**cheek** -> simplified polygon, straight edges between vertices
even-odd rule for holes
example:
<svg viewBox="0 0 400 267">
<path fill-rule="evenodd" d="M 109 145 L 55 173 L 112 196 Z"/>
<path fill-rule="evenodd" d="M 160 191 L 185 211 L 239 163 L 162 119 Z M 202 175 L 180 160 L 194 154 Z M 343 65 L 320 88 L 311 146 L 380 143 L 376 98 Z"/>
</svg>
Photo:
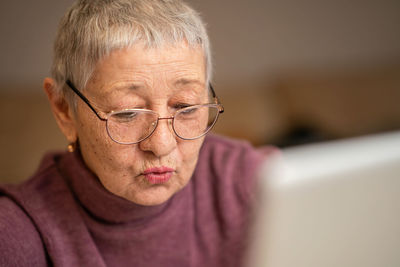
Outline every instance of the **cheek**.
<svg viewBox="0 0 400 267">
<path fill-rule="evenodd" d="M 101 150 L 102 146 L 106 146 L 107 142 L 106 135 L 107 135 L 104 122 L 98 119 L 94 118 L 82 117 L 79 122 L 78 135 L 79 140 L 80 138 L 81 145 L 97 154 L 97 150 Z"/>
<path fill-rule="evenodd" d="M 204 140 L 204 138 L 203 138 L 195 140 L 189 141 L 182 140 L 178 143 L 180 154 L 182 161 L 182 172 L 183 172 L 190 177 L 188 178 L 190 178 L 193 172 L 197 162 L 199 155 L 200 149 Z"/>
<path fill-rule="evenodd" d="M 91 170 L 97 174 L 108 166 L 103 163 L 111 160 L 109 152 L 112 146 L 112 140 L 108 137 L 105 126 L 105 123 L 97 118 L 94 114 L 82 114 L 82 112 L 77 124 L 78 126 L 77 132 L 83 158 Z"/>
</svg>

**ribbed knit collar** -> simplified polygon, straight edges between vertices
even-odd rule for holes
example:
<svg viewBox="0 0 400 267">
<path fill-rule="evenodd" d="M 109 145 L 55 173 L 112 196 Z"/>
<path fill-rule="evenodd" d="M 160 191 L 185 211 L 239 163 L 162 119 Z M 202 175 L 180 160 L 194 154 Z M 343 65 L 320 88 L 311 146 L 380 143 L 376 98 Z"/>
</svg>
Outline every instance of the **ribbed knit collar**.
<svg viewBox="0 0 400 267">
<path fill-rule="evenodd" d="M 174 199 L 176 195 L 164 203 L 156 206 L 142 206 L 115 195 L 104 188 L 97 177 L 86 166 L 78 149 L 73 153 L 68 153 L 63 155 L 57 164 L 60 171 L 69 184 L 75 196 L 82 206 L 93 216 L 97 219 L 109 223 L 114 223 L 141 222 L 151 218 L 163 212 Z"/>
</svg>

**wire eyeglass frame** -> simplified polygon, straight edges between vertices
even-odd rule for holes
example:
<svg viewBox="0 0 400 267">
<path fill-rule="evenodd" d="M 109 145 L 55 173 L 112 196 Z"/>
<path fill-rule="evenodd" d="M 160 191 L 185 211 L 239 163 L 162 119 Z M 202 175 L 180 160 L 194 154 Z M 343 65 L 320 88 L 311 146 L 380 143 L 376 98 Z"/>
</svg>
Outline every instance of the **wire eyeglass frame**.
<svg viewBox="0 0 400 267">
<path fill-rule="evenodd" d="M 216 123 L 220 114 L 224 112 L 224 108 L 219 99 L 216 95 L 215 91 L 211 83 L 209 83 L 209 88 L 215 103 L 209 103 L 189 106 L 178 110 L 170 117 L 160 117 L 158 113 L 152 110 L 144 109 L 127 109 L 115 111 L 110 112 L 105 114 L 106 118 L 103 118 L 86 97 L 76 88 L 72 82 L 68 79 L 66 82 L 67 86 L 92 110 L 99 120 L 106 122 L 106 128 L 108 136 L 115 142 L 119 144 L 130 145 L 139 143 L 150 137 L 155 131 L 157 127 L 160 120 L 172 120 L 172 128 L 176 136 L 184 140 L 194 140 L 200 138 L 208 133 L 213 127 Z M 136 111 L 152 113 L 157 115 L 157 119 L 152 123 L 155 123 L 152 130 L 148 134 L 141 138 L 137 141 L 133 142 L 122 142 L 115 139 L 110 133 L 108 123 L 109 117 L 116 114 L 130 111 Z M 209 125 L 205 131 L 199 135 L 191 138 L 187 138 L 183 137 L 177 133 L 176 128 L 174 123 L 176 115 L 190 109 L 196 108 L 197 107 L 204 107 L 215 108 L 218 110 L 213 121 L 211 125 Z"/>
</svg>

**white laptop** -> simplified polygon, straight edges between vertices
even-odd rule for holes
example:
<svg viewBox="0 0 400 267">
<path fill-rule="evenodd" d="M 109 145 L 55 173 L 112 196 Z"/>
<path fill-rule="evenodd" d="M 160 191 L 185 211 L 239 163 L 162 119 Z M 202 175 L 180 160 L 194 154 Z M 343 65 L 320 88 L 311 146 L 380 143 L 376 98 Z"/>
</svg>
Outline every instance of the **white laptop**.
<svg viewBox="0 0 400 267">
<path fill-rule="evenodd" d="M 262 182 L 260 187 L 262 192 L 257 213 L 258 217 L 253 230 L 252 250 L 249 254 L 247 266 L 261 267 L 400 267 L 400 131 L 384 134 L 304 146 L 283 150 L 281 155 L 265 163 L 261 175 Z"/>
</svg>

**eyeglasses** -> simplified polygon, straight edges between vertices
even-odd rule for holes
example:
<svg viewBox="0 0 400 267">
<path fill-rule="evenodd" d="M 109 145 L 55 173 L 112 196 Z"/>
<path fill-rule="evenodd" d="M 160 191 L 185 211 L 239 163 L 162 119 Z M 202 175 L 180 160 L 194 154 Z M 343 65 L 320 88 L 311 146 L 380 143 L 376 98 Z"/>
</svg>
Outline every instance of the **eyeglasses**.
<svg viewBox="0 0 400 267">
<path fill-rule="evenodd" d="M 114 142 L 121 144 L 136 144 L 150 137 L 155 131 L 160 120 L 172 120 L 172 127 L 175 134 L 180 138 L 184 140 L 193 140 L 201 137 L 208 133 L 216 123 L 220 113 L 224 113 L 224 109 L 217 96 L 211 84 L 209 86 L 215 103 L 202 104 L 185 107 L 178 110 L 170 117 L 160 117 L 158 113 L 147 109 L 126 109 L 118 111 L 112 111 L 108 113 L 103 118 L 100 114 L 92 105 L 88 99 L 76 88 L 70 80 L 67 80 L 66 83 L 70 89 L 82 99 L 101 121 L 106 121 L 106 129 L 109 136 Z"/>
</svg>

